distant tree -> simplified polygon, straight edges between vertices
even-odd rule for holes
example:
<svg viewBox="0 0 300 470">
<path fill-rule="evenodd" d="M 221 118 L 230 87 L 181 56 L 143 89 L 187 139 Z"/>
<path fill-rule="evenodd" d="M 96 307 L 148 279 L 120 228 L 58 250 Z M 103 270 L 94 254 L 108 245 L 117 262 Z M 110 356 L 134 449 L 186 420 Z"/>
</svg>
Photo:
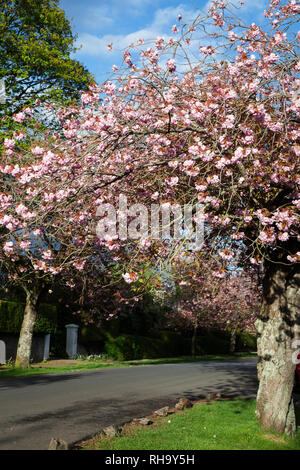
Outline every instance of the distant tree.
<svg viewBox="0 0 300 470">
<path fill-rule="evenodd" d="M 2 128 L 5 117 L 6 126 L 14 121 L 8 120 L 8 116 L 21 112 L 24 107 L 32 106 L 37 99 L 41 102 L 47 101 L 69 103 L 79 98 L 80 91 L 86 88 L 92 81 L 92 77 L 86 68 L 76 60 L 69 56 L 76 51 L 74 44 L 76 37 L 72 32 L 70 23 L 62 9 L 58 5 L 60 0 L 2 0 L 0 15 L 0 79 L 5 79 L 6 97 L 6 103 L 0 104 L 0 118 L 2 118 Z M 22 115 L 18 115 L 17 120 L 22 120 Z"/>
<path fill-rule="evenodd" d="M 259 281 L 254 270 L 250 273 L 245 271 L 231 269 L 227 274 L 223 273 L 218 277 L 217 266 L 201 253 L 191 262 L 179 262 L 173 270 L 174 281 L 176 286 L 176 292 L 173 298 L 173 310 L 165 316 L 170 326 L 192 332 L 191 354 L 196 356 L 197 333 L 200 328 L 221 330 L 230 333 L 230 352 L 235 352 L 236 334 L 238 330 L 255 333 L 254 323 L 257 318 L 260 309 L 261 295 Z"/>
<path fill-rule="evenodd" d="M 5 275 L 5 285 L 9 287 L 13 286 L 23 289 L 26 296 L 25 312 L 19 339 L 16 364 L 21 367 L 29 367 L 32 337 L 40 296 L 56 282 L 60 281 L 70 288 L 77 283 L 78 272 L 83 283 L 91 265 L 101 263 L 94 235 L 86 236 L 88 225 L 92 223 L 94 211 L 91 207 L 91 213 L 83 209 L 79 194 L 78 184 L 82 168 L 79 164 L 80 156 L 70 157 L 67 151 L 63 154 L 48 150 L 36 145 L 29 148 L 28 153 L 24 151 L 21 141 L 5 138 L 4 143 L 5 150 L 2 156 L 4 164 L 0 165 L 1 185 L 0 202 L 1 206 L 0 221 L 0 236 L 2 248 L 0 255 L 0 269 Z M 74 205 L 69 206 L 74 199 Z M 24 140 L 31 138 L 25 136 Z"/>
</svg>

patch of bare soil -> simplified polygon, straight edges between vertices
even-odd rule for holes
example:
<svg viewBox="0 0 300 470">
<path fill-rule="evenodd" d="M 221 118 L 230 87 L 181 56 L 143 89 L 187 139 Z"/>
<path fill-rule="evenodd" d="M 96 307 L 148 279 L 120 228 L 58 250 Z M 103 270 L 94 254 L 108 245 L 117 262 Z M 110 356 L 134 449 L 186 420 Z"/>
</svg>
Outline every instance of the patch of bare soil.
<svg viewBox="0 0 300 470">
<path fill-rule="evenodd" d="M 87 448 L 92 448 L 95 443 L 97 444 L 97 448 L 100 450 L 102 441 L 104 443 L 110 440 L 113 437 L 105 435 L 103 431 L 98 433 L 94 436 L 89 439 L 76 443 L 72 448 L 72 450 L 78 450 Z M 134 419 L 131 421 L 115 427 L 118 429 L 118 435 L 124 436 L 134 434 L 137 429 L 138 429 L 144 426 L 140 424 L 139 419 L 136 420 Z M 151 427 L 154 427 L 164 420 L 164 418 L 158 416 L 153 413 L 144 417 L 151 420 Z"/>
<path fill-rule="evenodd" d="M 41 363 L 32 364 L 31 367 L 41 367 L 45 368 L 50 367 L 63 367 L 81 364 L 87 364 L 91 362 L 85 361 L 80 361 L 74 360 L 62 359 L 60 360 L 51 360 L 46 363 L 41 362 Z"/>
</svg>

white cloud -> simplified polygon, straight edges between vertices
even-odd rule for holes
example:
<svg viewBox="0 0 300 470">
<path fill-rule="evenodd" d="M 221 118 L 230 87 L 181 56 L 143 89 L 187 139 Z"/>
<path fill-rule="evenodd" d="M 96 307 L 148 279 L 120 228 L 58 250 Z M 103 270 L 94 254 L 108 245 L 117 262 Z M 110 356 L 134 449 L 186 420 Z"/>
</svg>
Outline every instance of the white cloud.
<svg viewBox="0 0 300 470">
<path fill-rule="evenodd" d="M 131 43 L 135 43 L 141 38 L 149 42 L 160 36 L 167 38 L 173 36 L 171 30 L 172 25 L 176 23 L 178 14 L 183 16 L 183 22 L 190 23 L 199 13 L 205 13 L 211 4 L 210 0 L 200 9 L 195 9 L 192 5 L 183 4 L 173 7 L 160 8 L 154 11 L 154 16 L 151 22 L 145 28 L 134 31 L 128 34 L 107 34 L 100 36 L 89 33 L 80 33 L 77 42 L 77 46 L 82 45 L 81 49 L 76 54 L 81 55 L 111 58 L 119 54 L 120 50 L 126 49 Z M 249 22 L 261 20 L 262 13 L 268 3 L 268 0 L 244 0 L 244 6 L 240 9 L 231 8 L 236 14 L 236 16 L 240 16 Z M 113 22 L 112 18 L 109 14 L 108 10 L 104 6 L 90 12 L 89 15 L 92 15 L 88 21 L 96 28 L 105 23 Z M 151 0 L 126 0 L 126 8 L 129 4 L 140 8 Z M 230 4 L 234 6 L 239 6 L 239 0 L 231 0 Z M 113 43 L 113 52 L 108 51 L 107 46 L 109 43 Z M 116 0 L 114 3 L 120 5 L 120 1 Z"/>
<path fill-rule="evenodd" d="M 104 47 L 103 38 L 98 38 L 97 36 L 89 34 L 90 33 L 82 33 L 78 38 L 76 42 L 76 47 L 80 47 L 80 51 L 77 51 L 77 55 L 86 55 L 97 56 L 103 54 L 104 50 Z M 106 47 L 107 45 L 109 43 L 106 43 Z"/>
<path fill-rule="evenodd" d="M 77 41 L 77 45 L 82 45 L 81 50 L 77 52 L 77 56 L 79 54 L 93 56 L 111 56 L 128 47 L 131 43 L 135 42 L 140 38 L 147 40 L 153 39 L 153 32 L 145 29 L 134 32 L 127 35 L 116 35 L 118 34 L 105 35 L 99 38 L 97 36 L 86 33 L 79 36 Z M 108 51 L 107 45 L 113 42 L 113 51 Z"/>
<path fill-rule="evenodd" d="M 115 34 L 107 34 L 100 37 L 89 33 L 83 33 L 79 35 L 77 42 L 77 46 L 82 45 L 81 50 L 76 54 L 94 56 L 105 56 L 113 53 L 107 50 L 107 46 L 109 43 L 113 43 L 113 51 L 122 50 L 128 47 L 132 43 L 136 43 L 137 40 L 141 38 L 148 42 L 159 36 L 163 36 L 166 38 L 172 36 L 171 28 L 173 24 L 175 24 L 179 13 L 183 15 L 188 20 L 192 19 L 195 16 L 196 10 L 189 9 L 184 5 L 180 5 L 176 7 L 168 7 L 164 9 L 159 9 L 155 11 L 153 21 L 146 27 L 125 35 Z M 130 0 L 138 2 L 141 0 Z"/>
<path fill-rule="evenodd" d="M 243 4 L 241 7 L 240 2 L 240 0 L 228 0 L 228 6 L 231 7 L 229 6 L 235 7 L 235 12 L 237 8 L 240 12 L 252 10 L 261 10 L 266 9 L 269 4 L 269 0 L 242 0 Z M 212 0 L 209 0 L 206 4 L 204 8 L 206 11 L 212 4 Z"/>
</svg>

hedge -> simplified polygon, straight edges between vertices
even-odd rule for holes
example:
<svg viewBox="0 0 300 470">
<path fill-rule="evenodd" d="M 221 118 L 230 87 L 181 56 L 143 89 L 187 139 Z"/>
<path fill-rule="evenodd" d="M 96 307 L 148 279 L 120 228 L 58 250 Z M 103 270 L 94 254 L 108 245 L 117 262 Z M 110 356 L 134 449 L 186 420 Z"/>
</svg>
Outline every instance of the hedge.
<svg viewBox="0 0 300 470">
<path fill-rule="evenodd" d="M 151 336 L 157 339 L 162 340 L 168 353 L 174 357 L 179 356 L 191 355 L 191 339 L 185 337 L 181 334 L 173 331 L 167 330 L 156 330 L 151 333 Z"/>
<path fill-rule="evenodd" d="M 191 354 L 191 338 L 186 338 L 179 334 L 171 331 L 159 331 L 151 333 L 153 337 L 148 337 L 136 335 L 124 334 L 114 338 L 110 336 L 104 343 L 104 352 L 111 358 L 115 360 L 123 360 L 146 359 L 166 357 L 177 357 Z M 197 338 L 196 343 L 196 355 L 215 354 L 230 354 L 230 338 L 227 332 L 213 331 L 206 330 L 201 332 Z M 237 343 L 236 351 L 256 351 L 256 337 L 242 332 L 237 335 Z"/>
<path fill-rule="evenodd" d="M 84 346 L 88 353 L 89 354 L 98 354 L 103 353 L 104 348 L 104 344 L 107 338 L 101 327 L 101 329 L 94 326 L 88 326 L 82 325 L 79 329 L 78 343 L 83 346 Z"/>
<path fill-rule="evenodd" d="M 4 333 L 19 333 L 21 328 L 24 314 L 25 304 L 18 302 L 0 300 L 0 331 Z M 55 333 L 57 328 L 57 315 L 56 306 L 44 303 L 41 303 L 38 310 L 34 333 L 38 334 L 41 333 L 45 334 L 50 333 Z"/>
<path fill-rule="evenodd" d="M 113 339 L 107 340 L 104 346 L 106 354 L 112 359 L 121 361 L 126 360 L 151 359 L 165 357 L 170 357 L 174 355 L 173 351 L 167 347 L 169 344 L 160 339 L 146 337 L 142 336 L 125 334 Z"/>
<path fill-rule="evenodd" d="M 196 355 L 213 354 L 228 354 L 230 349 L 230 343 L 228 340 L 221 338 L 217 336 L 212 333 L 206 333 L 206 334 L 197 338 L 196 345 Z"/>
</svg>

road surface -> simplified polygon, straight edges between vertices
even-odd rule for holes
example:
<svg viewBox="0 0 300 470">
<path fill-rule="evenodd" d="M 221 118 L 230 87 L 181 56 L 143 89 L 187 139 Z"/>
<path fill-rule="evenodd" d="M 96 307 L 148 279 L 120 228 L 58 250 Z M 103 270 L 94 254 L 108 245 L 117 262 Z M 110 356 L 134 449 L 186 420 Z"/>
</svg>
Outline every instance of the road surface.
<svg viewBox="0 0 300 470">
<path fill-rule="evenodd" d="M 70 444 L 77 442 L 93 435 L 108 425 L 119 424 L 144 416 L 163 406 L 174 405 L 180 396 L 196 400 L 211 392 L 221 392 L 223 396 L 255 396 L 257 387 L 256 378 L 256 358 L 247 358 L 235 360 L 139 366 L 121 368 L 92 370 L 63 374 L 53 374 L 11 378 L 0 378 L 0 450 L 46 450 L 52 437 L 63 439 Z"/>
</svg>

